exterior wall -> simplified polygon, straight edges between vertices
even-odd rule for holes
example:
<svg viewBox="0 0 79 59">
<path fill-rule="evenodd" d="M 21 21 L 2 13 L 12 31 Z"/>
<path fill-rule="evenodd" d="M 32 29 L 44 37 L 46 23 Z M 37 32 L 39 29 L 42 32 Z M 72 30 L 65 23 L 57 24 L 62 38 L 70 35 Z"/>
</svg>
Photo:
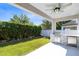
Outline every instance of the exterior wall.
<svg viewBox="0 0 79 59">
<path fill-rule="evenodd" d="M 42 30 L 41 33 L 42 36 L 50 37 L 51 30 Z"/>
<path fill-rule="evenodd" d="M 42 36 L 45 36 L 50 37 L 50 36 L 52 32 L 52 30 L 42 30 L 41 33 Z M 56 30 L 54 34 L 56 36 L 60 36 L 60 32 L 62 32 L 60 30 Z"/>
<path fill-rule="evenodd" d="M 57 42 L 60 43 L 61 41 L 61 36 L 60 32 L 62 32 L 60 30 L 56 30 L 54 34 L 54 36 L 53 38 L 53 34 L 50 33 L 53 31 L 49 30 L 42 30 L 41 33 L 42 36 L 49 37 L 51 36 L 51 38 L 53 42 Z"/>
<path fill-rule="evenodd" d="M 65 45 L 69 44 L 68 43 L 67 38 L 66 36 L 61 36 L 61 42 L 59 42 Z"/>
<path fill-rule="evenodd" d="M 74 40 L 71 40 L 71 43 L 77 44 L 77 47 L 79 48 L 79 37 L 78 37 L 75 39 L 75 37 L 72 38 L 65 36 L 63 34 L 62 35 L 60 30 L 58 30 L 55 32 L 55 37 L 53 38 L 53 36 L 51 37 L 51 39 L 55 39 L 51 41 L 56 42 L 56 43 L 61 43 L 61 44 L 67 45 L 67 44 L 70 44 L 68 43 L 68 39 L 74 39 Z M 51 30 L 42 30 L 41 33 L 42 36 L 50 37 L 50 34 L 51 34 Z M 69 40 L 70 41 L 70 40 Z M 77 40 L 77 41 L 76 41 Z"/>
</svg>

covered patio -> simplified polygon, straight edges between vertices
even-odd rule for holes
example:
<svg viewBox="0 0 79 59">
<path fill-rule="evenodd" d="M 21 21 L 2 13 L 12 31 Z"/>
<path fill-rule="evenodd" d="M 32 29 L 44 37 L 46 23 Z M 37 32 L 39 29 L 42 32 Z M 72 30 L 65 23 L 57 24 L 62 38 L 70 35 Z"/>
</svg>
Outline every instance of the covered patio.
<svg viewBox="0 0 79 59">
<path fill-rule="evenodd" d="M 57 33 L 56 27 L 56 23 L 60 21 L 65 21 L 70 20 L 77 19 L 78 24 L 79 22 L 79 6 L 78 8 L 79 4 L 77 3 L 18 3 L 14 4 L 10 4 L 14 6 L 15 6 L 24 10 L 32 13 L 39 16 L 44 18 L 48 20 L 50 23 L 51 21 L 52 27 L 51 26 L 52 30 L 51 28 L 50 38 L 50 42 L 57 42 L 54 40 L 58 38 L 55 38 L 58 36 L 54 35 Z M 38 57 L 43 56 L 41 57 L 45 56 L 43 57 L 47 56 L 51 57 L 57 55 L 55 56 L 59 55 L 57 56 L 62 55 L 60 56 L 65 55 L 63 56 L 72 55 L 77 55 L 75 56 L 79 55 L 79 50 L 78 49 L 74 47 L 66 46 L 68 43 L 67 37 L 70 36 L 70 35 L 63 36 L 64 33 L 63 32 L 61 36 L 61 32 L 63 31 L 60 31 L 60 35 L 59 33 L 60 37 L 60 40 L 61 38 L 60 43 L 63 43 L 60 45 L 61 44 L 56 44 L 50 43 L 42 47 L 37 50 L 36 51 L 38 52 L 34 52 L 26 56 L 29 56 L 33 54 L 34 55 Z M 79 37 L 78 39 L 79 36 L 79 32 L 78 35 L 77 34 L 76 36 L 74 31 L 73 37 L 75 35 L 77 38 L 77 47 L 79 47 Z M 69 31 L 68 30 L 66 34 L 69 32 L 71 33 L 71 35 L 72 37 L 72 33 L 73 32 Z M 75 31 L 78 32 L 79 31 L 78 29 L 78 31 Z"/>
</svg>

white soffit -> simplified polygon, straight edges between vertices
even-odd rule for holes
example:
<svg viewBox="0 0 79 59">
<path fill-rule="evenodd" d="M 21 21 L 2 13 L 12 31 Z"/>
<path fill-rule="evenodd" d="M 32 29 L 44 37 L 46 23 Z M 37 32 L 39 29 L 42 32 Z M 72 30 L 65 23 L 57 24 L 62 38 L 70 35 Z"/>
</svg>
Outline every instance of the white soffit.
<svg viewBox="0 0 79 59">
<path fill-rule="evenodd" d="M 53 12 L 52 13 L 51 15 L 51 10 L 46 10 L 51 8 L 46 5 L 48 5 L 55 4 L 53 3 L 17 3 L 14 5 L 17 5 L 21 7 L 25 10 L 28 10 L 32 12 L 41 16 L 50 20 L 56 20 L 56 22 L 61 21 L 70 20 L 76 18 L 78 18 L 79 16 L 79 3 L 73 3 L 69 6 L 67 6 L 67 7 L 62 10 L 64 11 L 57 14 Z M 67 4 L 68 3 L 63 3 L 63 5 Z M 53 5 L 52 7 L 54 7 Z"/>
<path fill-rule="evenodd" d="M 31 5 L 35 6 L 37 8 L 48 15 L 55 19 L 58 18 L 60 18 L 70 16 L 74 15 L 79 14 L 79 4 L 77 3 L 73 3 L 69 6 L 68 6 L 62 10 L 64 10 L 64 11 L 57 14 L 56 15 L 53 11 L 52 15 L 50 12 L 52 11 L 48 10 L 47 9 L 51 8 L 46 5 L 53 4 L 55 3 L 31 3 Z M 64 4 L 66 4 L 65 2 Z M 53 7 L 53 6 L 52 5 L 52 7 Z"/>
</svg>

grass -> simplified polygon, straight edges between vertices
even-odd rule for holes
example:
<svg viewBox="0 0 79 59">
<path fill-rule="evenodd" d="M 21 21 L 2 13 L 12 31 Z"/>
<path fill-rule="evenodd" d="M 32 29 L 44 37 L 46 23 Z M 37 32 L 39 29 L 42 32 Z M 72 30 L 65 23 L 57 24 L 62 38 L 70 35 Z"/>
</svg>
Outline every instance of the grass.
<svg viewBox="0 0 79 59">
<path fill-rule="evenodd" d="M 0 45 L 0 56 L 18 56 L 23 55 L 29 53 L 42 46 L 49 42 L 49 39 L 47 38 L 35 38 L 37 39 L 33 39 L 29 41 L 25 41 L 14 44 L 9 45 L 11 44 L 4 46 L 5 45 Z"/>
</svg>

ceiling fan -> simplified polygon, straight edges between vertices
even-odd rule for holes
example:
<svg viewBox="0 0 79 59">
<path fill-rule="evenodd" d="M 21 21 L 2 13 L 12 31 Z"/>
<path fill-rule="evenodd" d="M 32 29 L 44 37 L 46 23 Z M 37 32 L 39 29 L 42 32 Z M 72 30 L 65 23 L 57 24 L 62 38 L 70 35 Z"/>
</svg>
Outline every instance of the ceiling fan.
<svg viewBox="0 0 79 59">
<path fill-rule="evenodd" d="M 62 10 L 69 6 L 73 4 L 71 3 L 55 3 L 53 4 L 47 5 L 48 8 L 49 6 L 49 9 L 46 9 L 51 11 L 52 12 L 56 12 L 54 13 L 60 12 L 64 12 L 64 10 Z M 51 7 L 52 8 L 50 8 L 50 7 Z"/>
</svg>

